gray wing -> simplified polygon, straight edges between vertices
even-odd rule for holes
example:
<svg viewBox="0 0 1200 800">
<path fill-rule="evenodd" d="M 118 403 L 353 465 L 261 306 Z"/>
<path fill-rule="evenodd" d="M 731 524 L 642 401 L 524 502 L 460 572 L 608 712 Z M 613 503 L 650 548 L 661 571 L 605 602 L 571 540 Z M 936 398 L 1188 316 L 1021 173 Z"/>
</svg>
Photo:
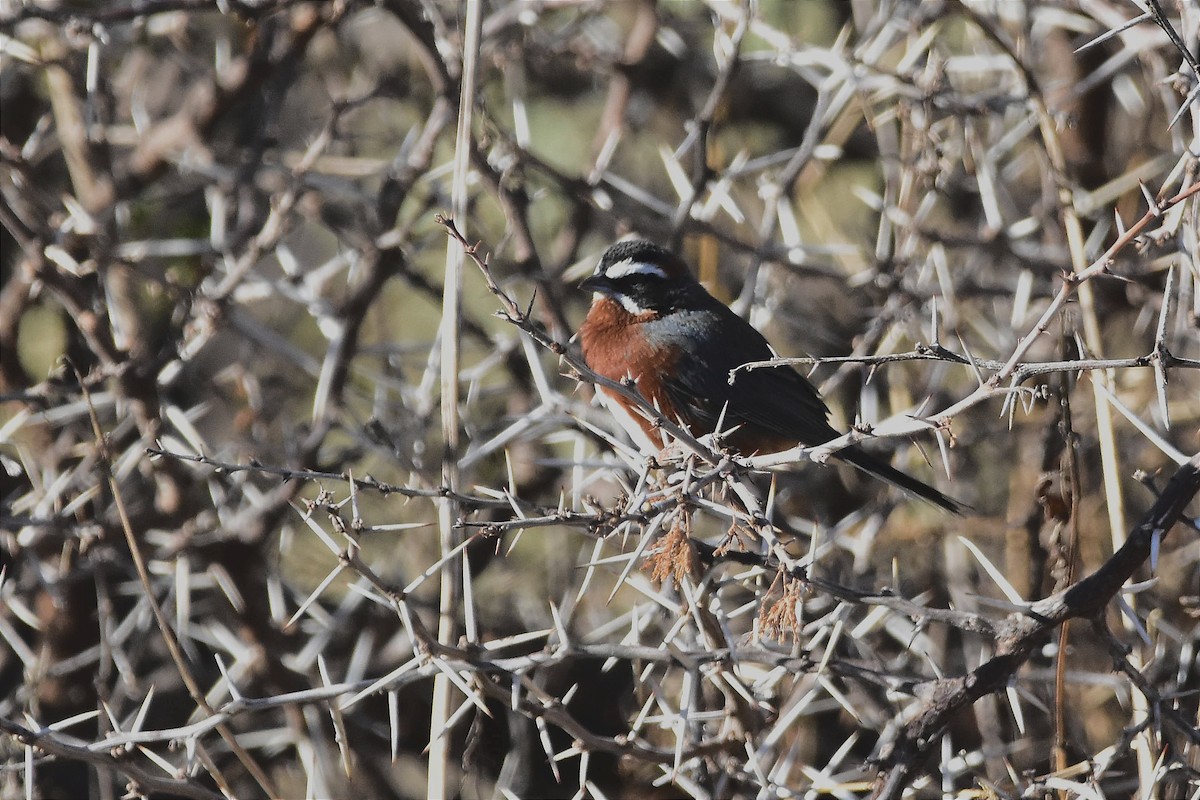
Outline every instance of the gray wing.
<svg viewBox="0 0 1200 800">
<path fill-rule="evenodd" d="M 774 356 L 767 342 L 753 327 L 722 305 L 691 314 L 694 318 L 671 330 L 670 338 L 681 348 L 674 376 L 664 376 L 663 384 L 675 407 L 707 430 L 715 430 L 723 408 L 727 406 L 722 428 L 726 431 L 738 425 L 752 426 L 806 445 L 822 444 L 840 435 L 827 421 L 828 410 L 812 383 L 789 366 L 738 372 L 733 385 L 728 382 L 729 370 L 749 362 L 766 360 Z M 964 513 L 968 508 L 929 485 L 890 466 L 886 462 L 855 446 L 839 451 L 836 456 L 881 479 L 957 514 Z M 720 335 L 711 335 L 714 328 Z"/>
<path fill-rule="evenodd" d="M 707 429 L 714 429 L 725 407 L 723 427 L 726 431 L 737 425 L 748 425 L 806 444 L 819 444 L 836 437 L 839 433 L 827 423 L 828 409 L 811 383 L 791 367 L 785 366 L 738 372 L 732 386 L 728 380 L 730 370 L 749 362 L 770 359 L 774 354 L 758 330 L 717 301 L 714 306 L 701 311 L 688 313 L 683 320 L 675 319 L 671 337 L 683 336 L 675 375 L 664 378 L 665 387 L 676 407 Z"/>
</svg>

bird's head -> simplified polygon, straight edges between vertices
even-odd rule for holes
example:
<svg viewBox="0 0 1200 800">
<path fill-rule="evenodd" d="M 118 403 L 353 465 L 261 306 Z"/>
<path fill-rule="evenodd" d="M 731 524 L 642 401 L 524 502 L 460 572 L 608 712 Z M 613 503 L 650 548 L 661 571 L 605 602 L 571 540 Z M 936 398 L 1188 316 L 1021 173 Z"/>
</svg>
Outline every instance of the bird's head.
<svg viewBox="0 0 1200 800">
<path fill-rule="evenodd" d="M 631 314 L 638 316 L 649 312 L 661 315 L 685 306 L 697 290 L 704 292 L 692 276 L 685 262 L 672 252 L 645 240 L 629 240 L 614 244 L 605 251 L 594 273 L 580 284 L 580 288 L 591 291 L 600 298 L 610 298 Z"/>
</svg>

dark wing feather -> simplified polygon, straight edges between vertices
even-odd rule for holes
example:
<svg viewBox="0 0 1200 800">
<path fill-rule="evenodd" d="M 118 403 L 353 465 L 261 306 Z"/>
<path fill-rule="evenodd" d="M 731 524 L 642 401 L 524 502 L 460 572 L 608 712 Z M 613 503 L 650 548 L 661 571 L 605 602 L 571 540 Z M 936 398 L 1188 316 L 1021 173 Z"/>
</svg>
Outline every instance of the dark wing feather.
<svg viewBox="0 0 1200 800">
<path fill-rule="evenodd" d="M 730 371 L 748 362 L 765 360 L 775 356 L 767 342 L 757 330 L 716 300 L 702 310 L 673 314 L 669 336 L 680 345 L 674 376 L 664 376 L 664 385 L 675 407 L 704 433 L 715 429 L 724 409 L 723 429 L 728 430 L 738 425 L 754 426 L 771 435 L 806 444 L 820 444 L 839 435 L 827 422 L 828 409 L 811 383 L 791 367 L 785 366 L 738 372 L 732 386 L 728 379 Z M 719 337 L 711 335 L 714 329 L 720 332 Z M 649 335 L 655 336 L 652 323 Z"/>
<path fill-rule="evenodd" d="M 775 355 L 759 332 L 715 299 L 703 309 L 673 314 L 670 327 L 655 331 L 655 322 L 648 323 L 648 337 L 662 336 L 661 343 L 671 343 L 679 354 L 673 376 L 662 376 L 662 383 L 676 411 L 700 434 L 712 432 L 720 421 L 726 432 L 741 424 L 774 436 L 807 445 L 822 444 L 840 435 L 827 421 L 828 410 L 812 383 L 789 366 L 738 372 L 732 385 L 728 379 L 730 370 L 750 362 L 770 359 Z M 833 455 L 881 479 L 955 513 L 964 513 L 966 507 L 933 487 L 898 470 L 857 446 L 840 450 Z"/>
</svg>

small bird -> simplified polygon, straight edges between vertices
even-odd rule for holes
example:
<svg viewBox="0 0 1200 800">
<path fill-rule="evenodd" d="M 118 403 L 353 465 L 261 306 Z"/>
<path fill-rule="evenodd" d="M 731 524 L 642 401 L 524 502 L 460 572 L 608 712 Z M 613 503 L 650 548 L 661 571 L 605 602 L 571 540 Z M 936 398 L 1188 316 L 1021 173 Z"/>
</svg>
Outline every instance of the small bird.
<svg viewBox="0 0 1200 800">
<path fill-rule="evenodd" d="M 841 435 L 828 422 L 829 411 L 815 387 L 789 365 L 739 372 L 731 385 L 729 371 L 746 363 L 774 358 L 775 353 L 760 332 L 700 286 L 681 257 L 649 241 L 632 240 L 616 243 L 605 251 L 593 275 L 581 282 L 581 289 L 593 291 L 593 302 L 579 332 L 585 361 L 593 371 L 616 382 L 632 377 L 640 394 L 669 419 L 679 421 L 695 436 L 711 435 L 721 424 L 721 444 L 741 456 L 777 452 L 800 444 L 815 447 Z M 931 486 L 900 471 L 856 446 L 835 451 L 834 455 L 872 475 L 950 511 L 961 514 L 965 507 Z M 659 430 L 627 399 L 597 386 L 603 402 L 646 454 L 658 453 L 665 445 Z"/>
</svg>

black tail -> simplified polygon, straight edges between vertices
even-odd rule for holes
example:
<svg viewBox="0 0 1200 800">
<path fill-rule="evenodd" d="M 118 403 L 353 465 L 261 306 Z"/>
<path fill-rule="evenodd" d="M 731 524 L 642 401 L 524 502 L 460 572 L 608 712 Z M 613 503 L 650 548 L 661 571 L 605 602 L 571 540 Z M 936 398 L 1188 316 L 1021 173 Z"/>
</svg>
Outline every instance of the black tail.
<svg viewBox="0 0 1200 800">
<path fill-rule="evenodd" d="M 857 447 L 852 447 L 835 452 L 834 456 L 851 464 L 880 479 L 956 514 L 962 514 L 970 509 L 967 506 L 949 497 L 933 487 L 895 468 L 878 458 Z"/>
</svg>

